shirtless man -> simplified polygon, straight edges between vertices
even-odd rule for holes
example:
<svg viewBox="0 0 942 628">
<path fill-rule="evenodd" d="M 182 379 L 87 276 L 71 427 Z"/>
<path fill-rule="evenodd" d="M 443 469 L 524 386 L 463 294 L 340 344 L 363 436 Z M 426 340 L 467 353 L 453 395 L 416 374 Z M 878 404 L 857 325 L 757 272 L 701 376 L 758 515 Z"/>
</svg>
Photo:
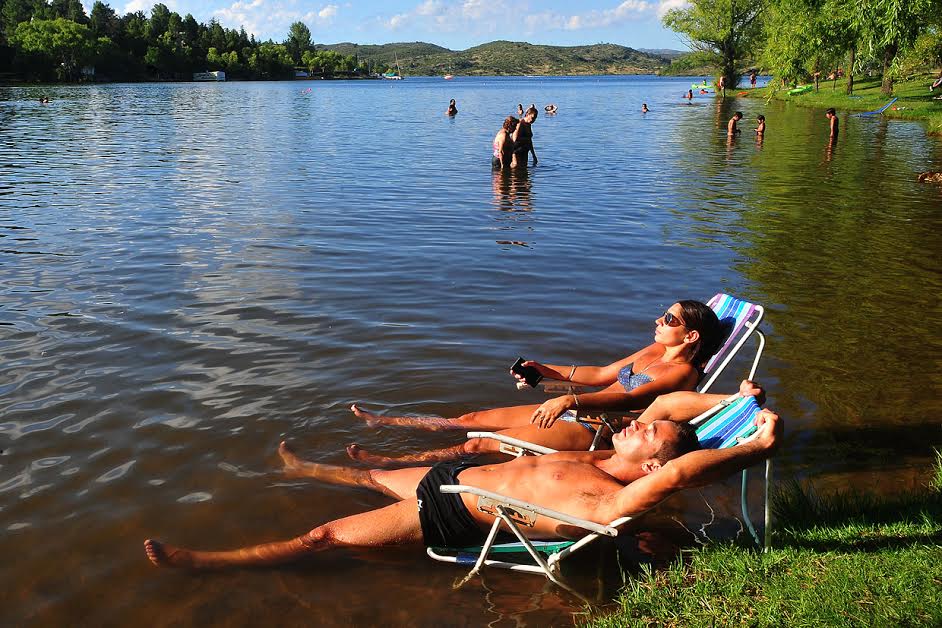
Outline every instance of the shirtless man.
<svg viewBox="0 0 942 628">
<path fill-rule="evenodd" d="M 645 426 L 636 420 L 613 438 L 614 452 L 564 452 L 538 457 L 522 457 L 506 463 L 476 467 L 458 463 L 444 463 L 431 468 L 416 468 L 391 471 L 350 469 L 301 461 L 282 444 L 280 451 L 288 473 L 345 485 L 367 487 L 399 500 L 390 506 L 328 522 L 294 539 L 225 551 L 197 551 L 179 548 L 148 539 L 145 543 L 146 556 L 157 566 L 204 569 L 276 565 L 295 561 L 325 550 L 346 547 L 369 547 L 406 545 L 459 546 L 482 543 L 495 517 L 477 510 L 475 496 L 439 493 L 441 484 L 467 484 L 606 525 L 618 517 L 644 512 L 678 490 L 709 484 L 769 457 L 779 445 L 784 426 L 776 414 L 765 409 L 756 420 L 759 430 L 755 439 L 729 449 L 693 451 L 665 463 L 661 460 L 679 455 L 690 440 L 683 424 L 659 420 Z M 570 537 L 572 528 L 543 515 L 523 531 L 530 539 Z"/>
<path fill-rule="evenodd" d="M 729 121 L 727 129 L 728 131 L 728 136 L 735 136 L 741 132 L 737 125 L 738 121 L 742 119 L 743 115 L 741 111 L 737 111 Z"/>
<path fill-rule="evenodd" d="M 758 124 L 755 130 L 757 138 L 763 138 L 766 126 L 765 119 L 764 115 L 758 115 L 756 119 Z"/>
</svg>

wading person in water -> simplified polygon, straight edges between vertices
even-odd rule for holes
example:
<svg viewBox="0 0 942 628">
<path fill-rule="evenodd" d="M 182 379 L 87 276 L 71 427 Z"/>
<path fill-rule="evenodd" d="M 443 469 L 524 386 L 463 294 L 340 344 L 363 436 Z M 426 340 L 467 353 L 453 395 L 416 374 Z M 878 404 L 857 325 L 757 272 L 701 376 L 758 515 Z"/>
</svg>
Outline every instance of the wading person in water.
<svg viewBox="0 0 942 628">
<path fill-rule="evenodd" d="M 568 382 L 578 385 L 604 388 L 600 391 L 554 397 L 543 403 L 497 408 L 468 413 L 455 418 L 386 416 L 366 412 L 354 404 L 350 409 L 371 426 L 402 426 L 430 430 L 500 430 L 500 434 L 559 450 L 585 450 L 591 445 L 597 426 L 580 420 L 577 412 L 627 412 L 644 409 L 660 395 L 679 390 L 694 390 L 703 368 L 722 343 L 725 331 L 713 311 L 699 301 L 685 300 L 673 304 L 655 323 L 653 343 L 641 350 L 606 366 L 556 365 L 527 361 L 522 365 L 534 368 L 546 379 Z M 365 451 L 359 445 L 353 444 L 346 449 L 352 458 L 373 466 L 396 464 L 420 464 L 497 451 L 497 445 L 490 439 L 462 439 L 460 444 L 441 450 L 426 451 L 394 458 Z"/>
<path fill-rule="evenodd" d="M 763 138 L 766 126 L 765 119 L 764 115 L 758 115 L 756 119 L 758 123 L 757 127 L 755 130 L 756 136 L 759 138 Z"/>
<path fill-rule="evenodd" d="M 826 110 L 826 116 L 829 120 L 830 126 L 829 142 L 833 144 L 837 141 L 839 133 L 839 122 L 834 108 L 830 108 Z"/>
<path fill-rule="evenodd" d="M 455 99 L 451 99 L 447 108 L 446 113 L 447 116 L 455 116 L 458 112 Z"/>
<path fill-rule="evenodd" d="M 693 428 L 680 422 L 660 420 L 645 424 L 635 420 L 613 438 L 614 452 L 563 452 L 537 457 L 522 457 L 503 464 L 475 466 L 464 463 L 443 463 L 430 467 L 390 471 L 351 469 L 299 460 L 283 443 L 279 450 L 288 475 L 313 478 L 330 483 L 371 489 L 398 500 L 392 505 L 325 523 L 296 538 L 226 551 L 194 551 L 147 539 L 144 552 L 154 565 L 198 570 L 279 565 L 310 557 L 319 552 L 336 548 L 414 545 L 464 547 L 482 544 L 495 517 L 478 510 L 476 496 L 440 493 L 439 487 L 446 484 L 471 485 L 601 524 L 646 511 L 676 491 L 709 484 L 769 457 L 778 446 L 784 428 L 781 419 L 773 412 L 764 409 L 755 422 L 760 427 L 755 439 L 732 448 L 700 451 Z M 523 526 L 523 534 L 534 539 L 575 538 L 586 533 L 541 515 L 532 527 Z M 704 399 L 704 410 L 712 401 Z"/>
<path fill-rule="evenodd" d="M 519 121 L 514 116 L 508 116 L 503 123 L 502 127 L 498 132 L 493 141 L 493 149 L 492 168 L 496 170 L 510 167 L 512 163 L 514 151 L 514 142 L 512 136 L 518 125 Z"/>
<path fill-rule="evenodd" d="M 728 131 L 728 136 L 733 137 L 741 132 L 738 126 L 738 121 L 742 119 L 743 115 L 742 112 L 737 111 L 729 120 L 727 129 Z"/>
<path fill-rule="evenodd" d="M 648 107 L 646 103 L 643 103 L 642 105 L 641 112 L 644 113 L 648 113 L 649 111 Z"/>
<path fill-rule="evenodd" d="M 538 111 L 535 106 L 531 105 L 526 111 L 519 123 L 513 135 L 514 147 L 514 154 L 512 164 L 515 167 L 519 166 L 526 167 L 530 152 L 533 156 L 533 165 L 537 165 L 538 161 L 533 144 L 533 139 L 532 124 L 538 116 Z"/>
</svg>

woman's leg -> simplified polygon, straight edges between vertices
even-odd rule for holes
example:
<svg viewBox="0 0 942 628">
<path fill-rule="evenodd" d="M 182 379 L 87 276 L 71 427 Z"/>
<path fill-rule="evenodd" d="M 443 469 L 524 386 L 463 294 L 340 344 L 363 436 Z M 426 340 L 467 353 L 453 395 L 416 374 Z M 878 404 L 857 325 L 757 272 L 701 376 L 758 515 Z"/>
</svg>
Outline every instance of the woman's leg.
<svg viewBox="0 0 942 628">
<path fill-rule="evenodd" d="M 347 449 L 348 455 L 353 459 L 378 467 L 399 465 L 426 464 L 462 458 L 475 455 L 499 452 L 500 443 L 492 439 L 480 438 L 473 438 L 452 447 L 396 457 L 390 457 L 369 453 L 356 444 L 350 445 Z M 550 428 L 541 428 L 535 425 L 530 425 L 502 430 L 496 433 L 562 451 L 587 450 L 592 442 L 595 433 L 580 424 L 564 421 L 559 421 Z"/>
<path fill-rule="evenodd" d="M 454 418 L 422 417 L 392 417 L 376 415 L 361 409 L 354 403 L 350 408 L 356 416 L 367 421 L 369 426 L 388 425 L 409 426 L 433 431 L 478 429 L 495 430 L 510 428 L 528 425 L 533 413 L 540 405 L 529 405 L 506 407 L 474 412 Z"/>
<path fill-rule="evenodd" d="M 416 498 L 409 499 L 375 510 L 350 516 L 321 525 L 303 535 L 287 541 L 262 544 L 228 551 L 197 551 L 173 546 L 149 539 L 145 541 L 145 552 L 149 560 L 157 566 L 193 569 L 197 570 L 269 566 L 292 562 L 325 550 L 344 547 L 368 547 L 401 545 L 422 543 L 422 536 Z"/>
</svg>

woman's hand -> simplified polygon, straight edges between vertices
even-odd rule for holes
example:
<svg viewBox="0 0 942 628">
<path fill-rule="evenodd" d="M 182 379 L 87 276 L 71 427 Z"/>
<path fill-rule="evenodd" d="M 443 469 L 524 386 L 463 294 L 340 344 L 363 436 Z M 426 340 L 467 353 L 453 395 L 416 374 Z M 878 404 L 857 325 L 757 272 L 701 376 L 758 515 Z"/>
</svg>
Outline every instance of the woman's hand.
<svg viewBox="0 0 942 628">
<path fill-rule="evenodd" d="M 529 360 L 522 362 L 521 366 L 526 367 L 532 367 L 537 369 L 537 370 L 544 378 L 555 379 L 556 372 L 537 361 Z M 517 380 L 518 387 L 522 384 L 526 384 L 525 378 L 521 375 L 510 370 L 510 374 Z"/>
<path fill-rule="evenodd" d="M 573 398 L 571 394 L 553 398 L 543 403 L 533 414 L 531 418 L 531 424 L 536 423 L 542 428 L 550 428 L 563 413 L 572 408 L 573 404 Z"/>
</svg>

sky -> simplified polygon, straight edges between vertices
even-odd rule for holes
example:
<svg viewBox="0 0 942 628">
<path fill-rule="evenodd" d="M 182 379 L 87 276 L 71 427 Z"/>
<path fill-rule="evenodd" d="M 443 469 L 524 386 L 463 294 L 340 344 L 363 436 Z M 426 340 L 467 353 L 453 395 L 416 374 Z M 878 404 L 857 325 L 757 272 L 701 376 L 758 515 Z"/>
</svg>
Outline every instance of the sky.
<svg viewBox="0 0 942 628">
<path fill-rule="evenodd" d="M 660 48 L 687 49 L 679 38 L 661 25 L 660 18 L 668 9 L 685 5 L 684 0 L 419 0 L 163 0 L 164 4 L 181 15 L 191 14 L 200 22 L 206 23 L 214 17 L 226 28 L 243 28 L 261 40 L 284 41 L 291 22 L 302 21 L 310 28 L 314 43 L 352 42 L 362 44 L 379 44 L 393 42 L 423 41 L 458 50 L 499 39 L 553 45 L 584 45 L 604 42 L 639 48 Z M 140 10 L 148 14 L 155 3 L 150 0 L 113 0 L 107 3 L 120 15 Z M 93 0 L 82 2 L 90 12 Z"/>
</svg>

